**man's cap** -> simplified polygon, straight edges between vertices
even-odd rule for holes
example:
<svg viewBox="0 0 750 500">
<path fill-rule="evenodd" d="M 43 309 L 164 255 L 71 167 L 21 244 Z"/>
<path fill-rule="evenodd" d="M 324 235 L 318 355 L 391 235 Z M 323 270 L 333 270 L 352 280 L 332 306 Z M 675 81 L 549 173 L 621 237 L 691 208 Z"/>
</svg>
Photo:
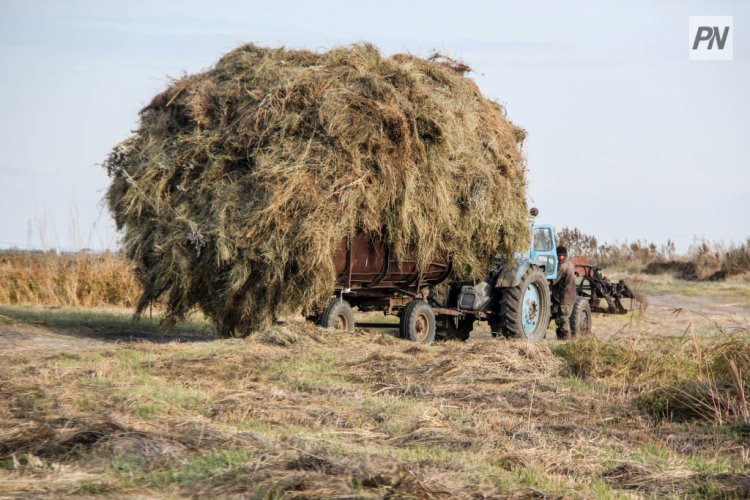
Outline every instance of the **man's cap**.
<svg viewBox="0 0 750 500">
<path fill-rule="evenodd" d="M 561 255 L 567 256 L 568 254 L 567 248 L 564 246 L 561 245 L 556 248 L 557 255 L 559 256 L 563 256 Z"/>
</svg>

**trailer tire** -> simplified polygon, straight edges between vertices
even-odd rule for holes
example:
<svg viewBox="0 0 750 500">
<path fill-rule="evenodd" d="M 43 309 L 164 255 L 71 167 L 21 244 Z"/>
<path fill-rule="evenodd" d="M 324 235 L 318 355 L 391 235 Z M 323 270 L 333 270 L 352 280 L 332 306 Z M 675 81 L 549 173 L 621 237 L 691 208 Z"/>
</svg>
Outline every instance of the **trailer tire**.
<svg viewBox="0 0 750 500">
<path fill-rule="evenodd" d="M 570 327 L 571 337 L 583 336 L 591 333 L 591 309 L 588 299 L 579 296 L 573 306 L 570 317 Z"/>
<path fill-rule="evenodd" d="M 399 327 L 399 332 L 401 338 L 428 345 L 434 343 L 436 332 L 436 320 L 432 308 L 426 301 L 420 300 L 414 300 L 405 306 L 402 312 Z"/>
<path fill-rule="evenodd" d="M 550 319 L 550 308 L 551 301 L 549 287 L 544 273 L 537 268 L 532 266 L 527 269 L 518 286 L 500 290 L 498 305 L 499 320 L 498 324 L 500 333 L 507 338 L 520 338 L 535 342 L 542 340 L 545 336 Z"/>
<path fill-rule="evenodd" d="M 333 298 L 322 314 L 318 317 L 318 324 L 325 328 L 331 328 L 344 331 L 352 331 L 355 325 L 353 309 L 348 302 L 339 298 Z"/>
</svg>

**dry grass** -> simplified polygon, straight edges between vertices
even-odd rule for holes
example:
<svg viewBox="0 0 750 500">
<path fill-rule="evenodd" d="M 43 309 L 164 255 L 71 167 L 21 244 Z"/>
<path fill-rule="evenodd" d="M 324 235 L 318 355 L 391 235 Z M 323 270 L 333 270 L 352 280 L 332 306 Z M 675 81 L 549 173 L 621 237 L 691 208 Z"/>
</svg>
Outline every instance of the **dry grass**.
<svg viewBox="0 0 750 500">
<path fill-rule="evenodd" d="M 509 122 L 501 105 L 482 96 L 476 84 L 464 74 L 466 66 L 438 57 L 424 59 L 410 55 L 383 56 L 368 44 L 334 49 L 325 53 L 243 46 L 225 55 L 208 71 L 177 80 L 142 110 L 139 130 L 113 150 L 105 165 L 113 180 L 107 198 L 118 227 L 125 230 L 124 243 L 128 256 L 137 265 L 144 288 L 138 311 L 161 299 L 172 319 L 182 318 L 197 305 L 217 323 L 219 336 L 242 336 L 282 315 L 327 302 L 334 288 L 335 274 L 332 256 L 341 242 L 360 232 L 388 243 L 399 260 L 411 255 L 423 269 L 429 261 L 451 258 L 458 277 L 483 277 L 496 252 L 509 257 L 529 244 L 525 191 L 525 162 L 520 148 L 526 132 Z"/>
<path fill-rule="evenodd" d="M 731 276 L 719 281 L 695 280 L 687 280 L 679 277 L 680 272 L 669 272 L 652 274 L 626 268 L 610 268 L 603 271 L 611 280 L 625 279 L 630 286 L 639 292 L 652 296 L 672 295 L 681 299 L 692 298 L 698 299 L 703 298 L 709 301 L 716 299 L 723 299 L 731 302 L 746 303 L 750 298 L 750 273 Z"/>
<path fill-rule="evenodd" d="M 0 496 L 48 495 L 189 496 L 416 498 L 520 497 L 741 496 L 748 495 L 748 434 L 741 425 L 718 427 L 699 420 L 674 421 L 643 410 L 640 398 L 667 381 L 705 377 L 700 370 L 710 365 L 717 382 L 733 365 L 746 374 L 747 342 L 739 338 L 733 345 L 699 340 L 700 351 L 681 340 L 553 342 L 539 345 L 508 341 L 449 342 L 427 348 L 378 333 L 325 331 L 304 323 L 291 322 L 270 328 L 250 338 L 185 344 L 126 343 L 73 352 L 31 352 L 5 348 L 1 353 L 0 396 Z"/>
<path fill-rule="evenodd" d="M 720 281 L 733 276 L 750 274 L 750 239 L 743 243 L 728 246 L 719 242 L 705 242 L 692 246 L 685 255 L 678 255 L 673 241 L 668 240 L 666 244 L 658 245 L 652 242 L 638 240 L 634 242 L 608 243 L 600 244 L 594 235 L 587 234 L 576 228 L 563 227 L 558 233 L 558 241 L 567 247 L 572 255 L 582 255 L 590 257 L 592 261 L 601 267 L 627 269 L 632 272 L 643 271 L 649 274 L 658 274 L 669 273 L 680 279 L 694 281 Z"/>
<path fill-rule="evenodd" d="M 738 334 L 704 339 L 689 337 L 665 339 L 659 344 L 633 340 L 603 341 L 593 337 L 580 339 L 555 346 L 555 353 L 565 360 L 570 371 L 575 376 L 585 379 L 604 380 L 611 384 L 618 384 L 622 390 L 636 395 L 636 405 L 657 420 L 678 421 L 705 421 L 718 426 L 729 424 L 750 424 L 750 350 L 749 329 Z"/>
<path fill-rule="evenodd" d="M 141 289 L 130 264 L 120 255 L 111 253 L 90 254 L 84 253 L 61 254 L 50 252 L 25 252 L 5 251 L 0 253 L 0 304 L 26 304 L 53 306 L 75 306 L 86 307 L 111 305 L 125 307 L 133 307 L 137 302 Z"/>
<path fill-rule="evenodd" d="M 750 273 L 750 237 L 744 244 L 731 247 L 724 252 L 721 270 L 727 275 L 737 275 L 745 273 Z"/>
<path fill-rule="evenodd" d="M 682 421 L 689 420 L 704 420 L 717 425 L 732 424 L 750 424 L 750 385 L 750 344 L 746 337 L 746 331 L 745 336 L 719 340 L 709 343 L 693 342 L 692 370 L 686 370 L 666 380 L 659 386 L 642 396 L 641 403 L 644 408 L 657 418 Z"/>
</svg>

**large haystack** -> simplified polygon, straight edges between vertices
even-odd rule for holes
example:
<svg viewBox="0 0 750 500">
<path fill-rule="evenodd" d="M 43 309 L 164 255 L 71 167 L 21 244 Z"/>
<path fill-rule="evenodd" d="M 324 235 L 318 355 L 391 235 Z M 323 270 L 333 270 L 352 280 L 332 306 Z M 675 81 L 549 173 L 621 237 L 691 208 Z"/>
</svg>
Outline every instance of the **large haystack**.
<svg viewBox="0 0 750 500">
<path fill-rule="evenodd" d="M 107 196 L 118 227 L 124 230 L 124 243 L 129 257 L 135 261 L 144 289 L 137 311 L 160 299 L 167 306 L 170 319 L 178 319 L 197 306 L 215 320 L 221 336 L 247 334 L 276 315 L 323 303 L 332 291 L 335 279 L 331 253 L 341 240 L 360 231 L 388 240 L 398 256 L 411 247 L 423 263 L 438 255 L 452 255 L 458 275 L 482 276 L 496 251 L 509 255 L 528 241 L 524 164 L 521 147 L 525 132 L 507 120 L 502 106 L 483 97 L 475 83 L 463 75 L 465 68 L 445 59 L 401 55 L 385 58 L 372 45 L 356 45 L 323 53 L 245 46 L 226 54 L 213 69 L 177 80 L 142 110 L 139 130 L 113 150 L 105 165 L 113 180 Z"/>
</svg>

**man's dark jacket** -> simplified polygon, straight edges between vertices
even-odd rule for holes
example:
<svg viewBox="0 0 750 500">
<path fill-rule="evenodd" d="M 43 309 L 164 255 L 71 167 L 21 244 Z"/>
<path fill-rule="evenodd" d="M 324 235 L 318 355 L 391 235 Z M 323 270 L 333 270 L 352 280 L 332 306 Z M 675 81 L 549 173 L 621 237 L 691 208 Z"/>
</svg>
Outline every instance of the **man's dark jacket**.
<svg viewBox="0 0 750 500">
<path fill-rule="evenodd" d="M 552 282 L 551 289 L 553 303 L 564 305 L 573 305 L 576 300 L 576 287 L 574 270 L 574 266 L 567 258 L 559 265 L 557 278 Z"/>
</svg>

